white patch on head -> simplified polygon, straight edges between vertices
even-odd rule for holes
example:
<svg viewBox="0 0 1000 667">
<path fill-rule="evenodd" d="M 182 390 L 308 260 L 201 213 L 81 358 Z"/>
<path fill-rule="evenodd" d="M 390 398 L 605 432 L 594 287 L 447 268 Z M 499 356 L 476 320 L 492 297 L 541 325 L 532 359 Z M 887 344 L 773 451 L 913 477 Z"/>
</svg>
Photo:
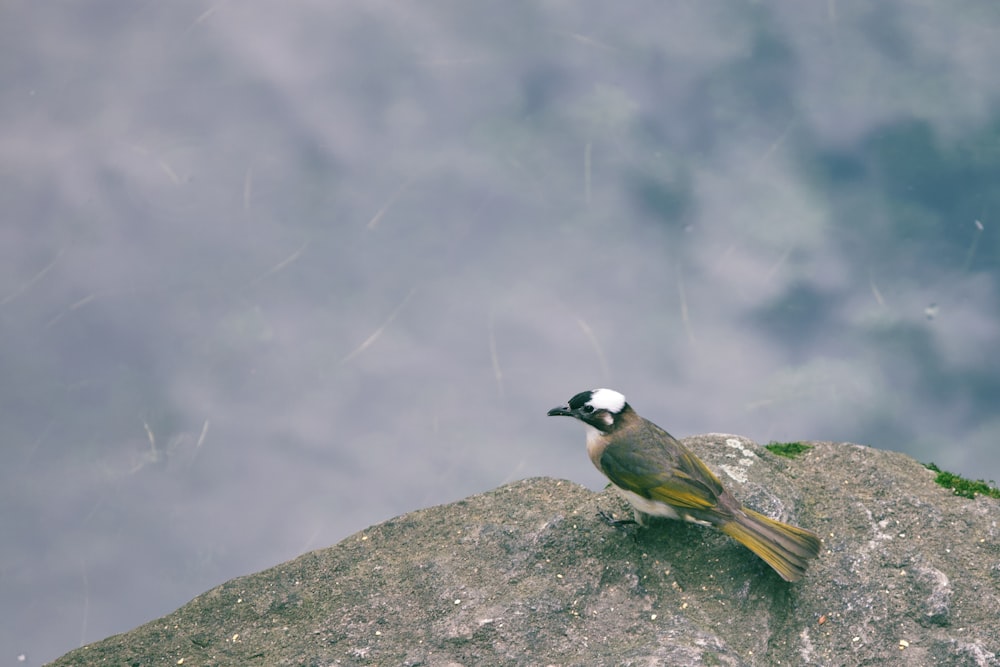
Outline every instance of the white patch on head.
<svg viewBox="0 0 1000 667">
<path fill-rule="evenodd" d="M 591 399 L 587 402 L 596 410 L 606 410 L 614 414 L 616 414 L 621 411 L 626 402 L 624 395 L 614 390 L 605 388 L 602 388 L 592 391 Z"/>
</svg>

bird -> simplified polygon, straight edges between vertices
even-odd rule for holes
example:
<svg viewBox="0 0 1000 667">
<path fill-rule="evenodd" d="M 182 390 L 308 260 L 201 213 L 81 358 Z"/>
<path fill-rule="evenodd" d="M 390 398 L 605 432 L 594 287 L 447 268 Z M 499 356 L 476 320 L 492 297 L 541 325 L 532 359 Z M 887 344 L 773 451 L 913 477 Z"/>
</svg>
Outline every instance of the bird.
<svg viewBox="0 0 1000 667">
<path fill-rule="evenodd" d="M 731 537 L 761 558 L 786 581 L 793 582 L 801 579 L 810 560 L 818 557 L 822 547 L 821 539 L 814 532 L 772 519 L 741 504 L 722 484 L 719 478 L 689 449 L 662 428 L 638 415 L 627 402 L 624 395 L 612 389 L 600 388 L 577 393 L 565 405 L 552 408 L 546 415 L 574 417 L 585 425 L 588 454 L 592 462 L 612 483 L 633 508 L 636 523 L 644 525 L 645 514 L 681 520 L 712 527 Z"/>
</svg>

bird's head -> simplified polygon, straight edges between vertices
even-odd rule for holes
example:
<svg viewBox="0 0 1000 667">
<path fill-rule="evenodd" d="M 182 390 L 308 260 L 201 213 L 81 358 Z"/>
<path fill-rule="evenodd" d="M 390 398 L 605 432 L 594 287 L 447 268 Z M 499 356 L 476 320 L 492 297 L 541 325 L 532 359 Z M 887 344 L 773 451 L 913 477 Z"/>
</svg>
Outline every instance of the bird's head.
<svg viewBox="0 0 1000 667">
<path fill-rule="evenodd" d="M 630 409 L 623 395 L 615 390 L 603 388 L 580 392 L 572 397 L 566 405 L 553 408 L 547 412 L 547 416 L 569 416 L 577 419 L 603 433 L 607 433 L 613 430 L 622 415 Z"/>
</svg>

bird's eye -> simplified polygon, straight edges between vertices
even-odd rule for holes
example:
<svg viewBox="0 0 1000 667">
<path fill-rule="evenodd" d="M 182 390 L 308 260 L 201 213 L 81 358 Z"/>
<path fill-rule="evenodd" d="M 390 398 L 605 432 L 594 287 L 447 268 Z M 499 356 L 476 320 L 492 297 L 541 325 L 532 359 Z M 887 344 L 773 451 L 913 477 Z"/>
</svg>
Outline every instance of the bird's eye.
<svg viewBox="0 0 1000 667">
<path fill-rule="evenodd" d="M 594 407 L 588 404 L 587 404 L 583 406 L 582 411 L 589 414 L 590 413 L 594 412 Z"/>
</svg>

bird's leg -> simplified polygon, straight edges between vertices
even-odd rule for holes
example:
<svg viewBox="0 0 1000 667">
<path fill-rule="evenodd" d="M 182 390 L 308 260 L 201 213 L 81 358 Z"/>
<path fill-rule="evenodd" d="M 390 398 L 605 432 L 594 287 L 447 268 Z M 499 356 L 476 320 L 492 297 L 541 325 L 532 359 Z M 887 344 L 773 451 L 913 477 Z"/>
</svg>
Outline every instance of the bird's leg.
<svg viewBox="0 0 1000 667">
<path fill-rule="evenodd" d="M 603 510 L 598 510 L 597 515 L 610 526 L 618 528 L 626 525 L 635 524 L 640 524 L 641 522 L 634 519 L 616 519 L 613 514 L 606 512 Z"/>
</svg>

